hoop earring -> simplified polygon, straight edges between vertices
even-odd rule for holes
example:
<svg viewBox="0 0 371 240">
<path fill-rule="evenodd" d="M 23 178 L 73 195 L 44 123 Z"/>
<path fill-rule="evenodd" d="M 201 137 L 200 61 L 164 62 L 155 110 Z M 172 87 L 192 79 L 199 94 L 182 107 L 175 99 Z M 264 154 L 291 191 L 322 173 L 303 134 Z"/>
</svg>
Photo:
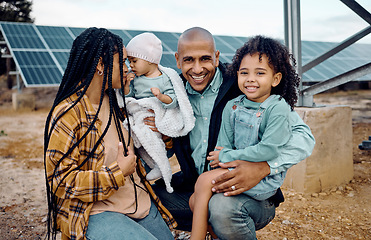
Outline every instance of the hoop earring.
<svg viewBox="0 0 371 240">
<path fill-rule="evenodd" d="M 98 75 L 102 76 L 103 74 L 103 72 L 99 70 L 97 70 Z"/>
</svg>

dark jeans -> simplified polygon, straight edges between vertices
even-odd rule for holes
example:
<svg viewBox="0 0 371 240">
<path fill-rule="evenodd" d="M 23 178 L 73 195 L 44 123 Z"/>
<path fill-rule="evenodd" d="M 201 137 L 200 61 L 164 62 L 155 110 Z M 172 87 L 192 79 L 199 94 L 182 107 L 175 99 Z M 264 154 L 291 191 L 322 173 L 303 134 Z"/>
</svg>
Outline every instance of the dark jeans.
<svg viewBox="0 0 371 240">
<path fill-rule="evenodd" d="M 164 185 L 160 184 L 153 184 L 152 187 L 156 194 L 160 199 L 162 203 L 170 212 L 173 216 L 176 221 L 177 221 L 178 225 L 177 229 L 187 231 L 191 231 L 192 223 L 192 212 L 189 206 L 189 199 L 193 192 L 184 191 L 180 191 L 175 188 L 173 193 L 168 193 Z"/>
</svg>

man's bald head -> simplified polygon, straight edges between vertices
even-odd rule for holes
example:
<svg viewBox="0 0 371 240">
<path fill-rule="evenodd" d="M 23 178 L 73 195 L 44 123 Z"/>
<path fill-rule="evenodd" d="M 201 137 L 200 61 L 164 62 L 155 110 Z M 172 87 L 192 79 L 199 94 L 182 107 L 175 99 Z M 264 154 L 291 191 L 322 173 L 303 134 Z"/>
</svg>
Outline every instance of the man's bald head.
<svg viewBox="0 0 371 240">
<path fill-rule="evenodd" d="M 212 44 L 214 51 L 216 50 L 215 46 L 215 42 L 213 37 L 211 33 L 207 30 L 203 28 L 199 27 L 193 27 L 189 29 L 188 29 L 183 32 L 179 38 L 178 43 L 178 52 L 181 47 L 183 43 L 205 41 L 211 42 L 209 43 Z"/>
<path fill-rule="evenodd" d="M 219 51 L 216 50 L 213 35 L 208 31 L 199 27 L 194 27 L 183 32 L 178 41 L 178 50 L 175 54 L 178 69 L 181 69 L 183 76 L 189 83 L 194 90 L 199 92 L 203 92 L 213 79 L 219 64 Z"/>
</svg>

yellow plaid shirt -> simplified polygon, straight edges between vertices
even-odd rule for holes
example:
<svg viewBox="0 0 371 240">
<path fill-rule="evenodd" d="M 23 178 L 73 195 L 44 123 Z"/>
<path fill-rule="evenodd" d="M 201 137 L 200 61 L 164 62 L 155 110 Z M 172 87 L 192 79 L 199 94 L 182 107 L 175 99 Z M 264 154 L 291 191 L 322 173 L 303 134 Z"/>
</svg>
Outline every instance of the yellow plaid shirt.
<svg viewBox="0 0 371 240">
<path fill-rule="evenodd" d="M 56 185 L 60 184 L 56 193 L 58 200 L 58 209 L 57 224 L 59 229 L 62 233 L 62 238 L 77 239 L 85 239 L 85 235 L 88 225 L 89 214 L 94 202 L 107 199 L 121 186 L 125 185 L 125 179 L 116 161 L 109 166 L 103 166 L 104 156 L 104 145 L 103 140 L 98 146 L 91 158 L 78 170 L 75 170 L 86 158 L 91 151 L 101 135 L 101 122 L 98 118 L 93 128 L 71 153 L 58 165 L 57 163 L 68 150 L 77 142 L 78 142 L 87 130 L 94 118 L 96 113 L 87 96 L 85 94 L 82 99 L 71 109 L 58 120 L 52 132 L 46 154 L 46 168 L 49 185 L 53 184 L 53 193 L 56 189 Z M 163 206 L 158 198 L 154 193 L 149 183 L 145 178 L 145 170 L 138 159 L 137 172 L 141 178 L 150 194 L 151 198 L 157 206 L 165 221 L 171 229 L 177 226 L 177 224 L 167 209 Z M 55 109 L 53 113 L 52 122 L 75 102 L 80 91 L 60 103 Z M 64 179 L 66 173 L 73 171 Z M 55 170 L 55 177 L 51 177 Z"/>
</svg>

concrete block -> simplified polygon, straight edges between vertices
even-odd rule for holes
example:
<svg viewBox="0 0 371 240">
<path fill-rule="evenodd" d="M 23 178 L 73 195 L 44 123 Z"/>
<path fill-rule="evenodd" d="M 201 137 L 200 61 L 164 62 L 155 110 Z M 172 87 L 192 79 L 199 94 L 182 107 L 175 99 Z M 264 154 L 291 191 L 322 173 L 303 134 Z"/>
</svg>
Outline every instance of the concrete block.
<svg viewBox="0 0 371 240">
<path fill-rule="evenodd" d="M 289 169 L 286 178 L 284 182 L 283 187 L 291 188 L 298 192 L 307 193 L 314 193 L 329 189 L 347 183 L 352 179 L 354 174 L 353 169 L 352 124 L 352 109 L 348 106 L 324 106 L 326 107 L 308 108 L 301 107 L 295 109 L 304 121 L 311 129 L 316 141 L 316 144 L 311 156 Z"/>
<path fill-rule="evenodd" d="M 13 108 L 14 110 L 27 109 L 34 110 L 36 105 L 35 104 L 35 94 L 23 93 L 14 92 L 12 95 L 12 102 Z"/>
</svg>

